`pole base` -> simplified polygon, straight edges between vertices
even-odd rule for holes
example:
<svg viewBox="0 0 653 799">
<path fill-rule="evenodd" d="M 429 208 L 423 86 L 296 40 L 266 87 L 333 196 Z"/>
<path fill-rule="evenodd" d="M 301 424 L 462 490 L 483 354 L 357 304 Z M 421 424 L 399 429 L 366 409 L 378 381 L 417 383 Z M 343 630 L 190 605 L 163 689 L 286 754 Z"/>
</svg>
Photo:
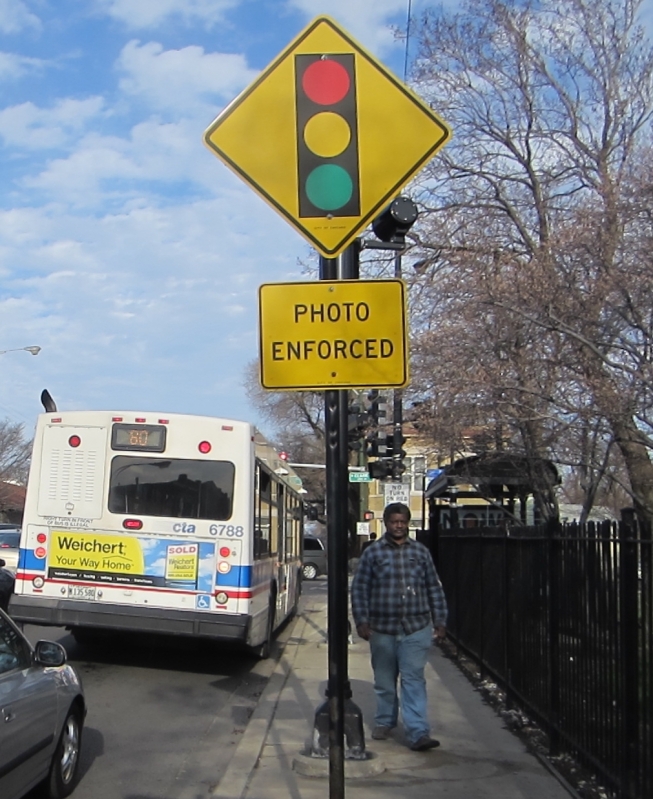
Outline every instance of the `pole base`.
<svg viewBox="0 0 653 799">
<path fill-rule="evenodd" d="M 365 741 L 362 712 L 352 699 L 348 698 L 344 702 L 344 733 L 345 741 L 344 756 L 345 760 L 365 760 L 367 757 L 365 749 Z M 315 758 L 329 758 L 329 703 L 327 699 L 316 711 L 313 730 L 310 757 Z"/>
<path fill-rule="evenodd" d="M 363 779 L 376 776 L 386 771 L 386 765 L 383 759 L 375 753 L 367 750 L 365 760 L 358 760 L 344 759 L 344 773 L 345 779 Z M 316 757 L 306 753 L 300 753 L 293 758 L 292 765 L 293 771 L 302 776 L 327 779 L 329 775 L 329 760 L 321 757 Z"/>
</svg>

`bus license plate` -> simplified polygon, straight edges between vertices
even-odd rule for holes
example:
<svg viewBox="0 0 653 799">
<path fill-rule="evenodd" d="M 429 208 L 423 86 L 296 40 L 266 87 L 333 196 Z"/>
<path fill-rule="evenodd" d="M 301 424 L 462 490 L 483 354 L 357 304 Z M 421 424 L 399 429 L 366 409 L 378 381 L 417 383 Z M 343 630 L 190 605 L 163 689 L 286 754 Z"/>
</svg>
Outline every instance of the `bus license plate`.
<svg viewBox="0 0 653 799">
<path fill-rule="evenodd" d="M 68 586 L 68 598 L 88 600 L 94 601 L 96 598 L 96 587 L 78 586 Z"/>
</svg>

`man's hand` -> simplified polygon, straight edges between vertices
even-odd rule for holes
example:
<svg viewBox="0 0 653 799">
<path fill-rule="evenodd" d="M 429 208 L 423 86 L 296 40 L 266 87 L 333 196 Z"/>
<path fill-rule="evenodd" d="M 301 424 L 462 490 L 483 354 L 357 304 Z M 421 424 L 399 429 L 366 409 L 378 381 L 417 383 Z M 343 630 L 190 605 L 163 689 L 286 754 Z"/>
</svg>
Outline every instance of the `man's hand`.
<svg viewBox="0 0 653 799">
<path fill-rule="evenodd" d="M 371 629 L 369 623 L 363 623 L 357 626 L 357 633 L 359 637 L 369 642 L 371 635 Z"/>
<path fill-rule="evenodd" d="M 434 642 L 437 644 L 441 643 L 446 637 L 446 626 L 442 625 L 435 628 L 434 633 Z"/>
</svg>

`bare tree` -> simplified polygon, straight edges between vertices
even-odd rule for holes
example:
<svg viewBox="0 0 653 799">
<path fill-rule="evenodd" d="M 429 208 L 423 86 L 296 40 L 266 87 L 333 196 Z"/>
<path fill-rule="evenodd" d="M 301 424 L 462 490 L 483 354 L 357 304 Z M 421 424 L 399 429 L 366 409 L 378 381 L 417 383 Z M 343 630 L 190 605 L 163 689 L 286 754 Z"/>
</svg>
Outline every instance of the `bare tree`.
<svg viewBox="0 0 653 799">
<path fill-rule="evenodd" d="M 604 438 L 600 447 L 579 449 L 577 467 L 593 469 L 593 479 L 586 482 L 588 505 L 607 469 L 613 447 L 619 454 L 639 516 L 653 520 L 653 466 L 651 462 L 651 300 L 653 296 L 649 159 L 653 105 L 653 50 L 637 22 L 640 0 L 543 0 L 537 3 L 493 0 L 470 0 L 456 13 L 428 11 L 417 28 L 421 51 L 414 68 L 418 89 L 454 128 L 454 139 L 436 160 L 415 190 L 428 216 L 420 232 L 419 301 L 416 305 L 416 375 L 431 375 L 424 392 L 433 408 L 449 395 L 448 416 L 473 408 L 501 433 L 499 440 L 516 436 L 527 455 L 549 456 L 558 451 L 569 457 L 571 440 L 582 443 L 583 430 L 591 429 Z M 554 497 L 542 497 L 544 510 L 554 514 Z"/>
<path fill-rule="evenodd" d="M 270 391 L 262 388 L 258 376 L 258 362 L 252 362 L 246 370 L 245 386 L 248 397 L 252 403 L 270 423 L 273 431 L 272 437 L 280 449 L 288 451 L 291 461 L 296 463 L 323 464 L 325 456 L 324 398 L 322 393 L 303 391 L 294 392 Z M 298 467 L 296 470 L 301 477 L 309 499 L 324 504 L 325 494 L 325 471 L 321 469 Z"/>
<path fill-rule="evenodd" d="M 23 425 L 5 420 L 0 422 L 0 515 L 10 509 L 8 505 L 14 493 L 11 488 L 12 484 L 26 485 L 30 460 L 32 442 L 25 439 Z"/>
</svg>

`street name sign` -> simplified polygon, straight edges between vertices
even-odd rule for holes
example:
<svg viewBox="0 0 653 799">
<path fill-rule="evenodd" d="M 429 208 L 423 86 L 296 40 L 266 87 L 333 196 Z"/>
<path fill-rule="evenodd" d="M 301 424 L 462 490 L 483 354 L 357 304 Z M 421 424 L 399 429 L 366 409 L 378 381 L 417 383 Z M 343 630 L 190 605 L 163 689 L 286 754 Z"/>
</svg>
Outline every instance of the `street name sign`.
<svg viewBox="0 0 653 799">
<path fill-rule="evenodd" d="M 213 122 L 204 133 L 205 144 L 327 258 L 340 254 L 452 136 L 448 126 L 413 92 L 330 18 L 322 15 L 311 22 L 263 72 Z"/>
<path fill-rule="evenodd" d="M 372 482 L 372 479 L 367 472 L 349 472 L 349 483 L 363 483 Z"/>
<path fill-rule="evenodd" d="M 408 381 L 408 349 L 404 283 L 400 280 L 351 280 L 264 284 L 259 288 L 261 385 L 272 390 L 319 390 L 353 388 L 404 387 Z"/>
</svg>

